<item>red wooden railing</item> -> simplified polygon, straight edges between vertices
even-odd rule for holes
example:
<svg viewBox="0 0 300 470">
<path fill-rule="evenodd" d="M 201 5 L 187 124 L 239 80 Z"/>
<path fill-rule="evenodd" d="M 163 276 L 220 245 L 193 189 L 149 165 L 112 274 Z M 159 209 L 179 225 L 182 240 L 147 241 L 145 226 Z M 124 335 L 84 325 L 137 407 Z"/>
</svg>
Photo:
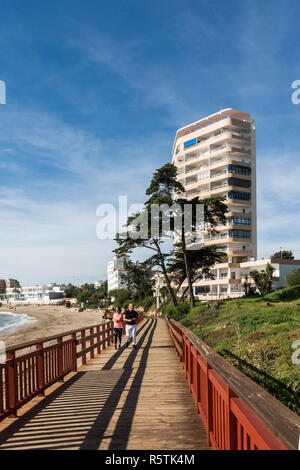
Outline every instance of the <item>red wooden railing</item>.
<svg viewBox="0 0 300 470">
<path fill-rule="evenodd" d="M 67 374 L 77 371 L 78 364 L 86 364 L 87 359 L 92 359 L 103 350 L 113 342 L 113 321 L 76 330 L 68 331 L 63 334 L 40 339 L 39 341 L 23 343 L 7 350 L 5 363 L 0 364 L 0 421 L 9 416 L 16 417 L 18 409 L 35 397 L 39 395 L 43 396 L 46 389 L 55 383 L 62 382 Z M 138 324 L 143 318 L 143 312 L 138 313 Z"/>
<path fill-rule="evenodd" d="M 182 362 L 191 391 L 206 428 L 209 445 L 218 450 L 272 450 L 297 449 L 300 427 L 300 418 L 277 400 L 221 357 L 188 329 L 173 320 L 167 320 L 169 331 L 178 355 Z"/>
</svg>

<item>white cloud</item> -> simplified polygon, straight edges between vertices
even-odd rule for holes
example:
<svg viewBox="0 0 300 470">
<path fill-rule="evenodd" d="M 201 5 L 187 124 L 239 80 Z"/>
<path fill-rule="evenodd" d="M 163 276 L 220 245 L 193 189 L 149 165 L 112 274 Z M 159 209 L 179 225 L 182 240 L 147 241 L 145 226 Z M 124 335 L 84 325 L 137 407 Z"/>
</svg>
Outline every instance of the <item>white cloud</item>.
<svg viewBox="0 0 300 470">
<path fill-rule="evenodd" d="M 5 148 L 5 143 L 10 142 L 10 161 L 13 166 L 15 157 L 22 166 L 27 178 L 15 180 L 16 172 L 8 185 L 2 175 L 0 182 L 0 220 L 1 224 L 0 241 L 0 277 L 16 277 L 23 284 L 73 279 L 88 280 L 106 277 L 106 264 L 111 257 L 115 243 L 110 240 L 99 241 L 96 235 L 96 207 L 103 202 L 117 203 L 119 194 L 127 194 L 130 204 L 143 202 L 145 188 L 153 171 L 153 162 L 140 142 L 132 156 L 145 161 L 145 166 L 138 164 L 132 165 L 130 148 L 124 149 L 123 160 L 114 156 L 113 150 L 109 153 L 104 149 L 101 141 L 94 135 L 68 125 L 51 114 L 21 109 L 7 111 L 3 117 L 0 147 Z M 35 168 L 47 163 L 47 171 L 42 171 L 41 176 Z M 0 161 L 5 162 L 7 152 L 0 150 Z M 22 161 L 22 155 L 29 155 L 30 160 L 26 162 Z"/>
</svg>

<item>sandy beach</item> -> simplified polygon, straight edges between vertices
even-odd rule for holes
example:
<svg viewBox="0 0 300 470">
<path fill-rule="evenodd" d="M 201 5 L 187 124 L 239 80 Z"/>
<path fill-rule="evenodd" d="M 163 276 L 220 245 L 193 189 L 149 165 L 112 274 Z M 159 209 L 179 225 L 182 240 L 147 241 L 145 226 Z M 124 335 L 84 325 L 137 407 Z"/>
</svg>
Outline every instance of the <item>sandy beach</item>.
<svg viewBox="0 0 300 470">
<path fill-rule="evenodd" d="M 77 312 L 62 306 L 33 305 L 27 306 L 17 306 L 15 310 L 9 310 L 7 306 L 0 307 L 0 312 L 10 312 L 18 314 L 26 314 L 36 319 L 36 322 L 23 325 L 18 328 L 15 332 L 8 334 L 0 334 L 0 340 L 5 342 L 6 347 L 13 346 L 29 341 L 38 340 L 44 337 L 47 337 L 83 327 L 91 326 L 102 322 L 102 316 L 97 310 L 86 310 L 82 312 Z"/>
</svg>

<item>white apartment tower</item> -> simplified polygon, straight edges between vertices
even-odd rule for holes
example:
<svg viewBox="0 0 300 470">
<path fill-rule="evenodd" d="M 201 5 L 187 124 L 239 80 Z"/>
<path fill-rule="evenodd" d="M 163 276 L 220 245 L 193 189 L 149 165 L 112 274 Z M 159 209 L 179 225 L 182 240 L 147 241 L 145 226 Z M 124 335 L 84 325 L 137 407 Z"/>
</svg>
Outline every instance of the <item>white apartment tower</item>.
<svg viewBox="0 0 300 470">
<path fill-rule="evenodd" d="M 242 295 L 243 289 L 241 283 L 241 264 L 257 257 L 256 195 L 256 139 L 255 122 L 248 113 L 228 108 L 182 128 L 177 131 L 172 152 L 172 161 L 178 170 L 178 179 L 185 189 L 185 194 L 188 199 L 198 196 L 202 199 L 213 196 L 220 196 L 225 198 L 228 206 L 227 223 L 217 227 L 218 233 L 214 235 L 204 230 L 204 245 L 214 244 L 219 246 L 221 251 L 226 252 L 227 256 L 226 261 L 213 267 L 214 280 L 202 279 L 196 282 L 194 288 L 196 297 L 200 298 L 227 296 L 232 297 Z"/>
</svg>

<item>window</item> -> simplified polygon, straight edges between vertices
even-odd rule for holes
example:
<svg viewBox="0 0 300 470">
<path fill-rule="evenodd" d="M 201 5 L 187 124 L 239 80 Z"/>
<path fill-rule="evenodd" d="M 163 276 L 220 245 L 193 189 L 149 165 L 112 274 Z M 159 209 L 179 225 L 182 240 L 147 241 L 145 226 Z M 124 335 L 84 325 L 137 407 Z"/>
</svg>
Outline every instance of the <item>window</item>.
<svg viewBox="0 0 300 470">
<path fill-rule="evenodd" d="M 228 172 L 233 173 L 247 175 L 251 175 L 251 168 L 240 166 L 230 164 L 229 166 L 228 164 Z"/>
<path fill-rule="evenodd" d="M 230 191 L 228 194 L 228 199 L 235 199 L 246 200 L 250 200 L 251 196 L 251 194 L 247 192 L 237 191 Z"/>
<path fill-rule="evenodd" d="M 250 218 L 246 218 L 234 216 L 228 219 L 230 224 L 231 223 L 237 225 L 249 225 L 251 224 L 251 220 Z"/>
<path fill-rule="evenodd" d="M 230 237 L 241 238 L 250 238 L 251 236 L 251 231 L 238 229 L 231 229 L 233 230 L 229 230 L 229 235 Z"/>
<path fill-rule="evenodd" d="M 198 180 L 201 180 L 209 178 L 210 174 L 210 173 L 208 170 L 207 172 L 201 173 L 198 175 Z"/>
<path fill-rule="evenodd" d="M 195 287 L 195 295 L 197 295 L 206 294 L 210 292 L 210 287 L 208 286 L 199 286 Z"/>
<path fill-rule="evenodd" d="M 228 185 L 232 186 L 236 186 L 240 187 L 249 188 L 251 187 L 251 181 L 247 180 L 240 179 L 238 178 L 229 178 L 228 181 Z"/>
</svg>

